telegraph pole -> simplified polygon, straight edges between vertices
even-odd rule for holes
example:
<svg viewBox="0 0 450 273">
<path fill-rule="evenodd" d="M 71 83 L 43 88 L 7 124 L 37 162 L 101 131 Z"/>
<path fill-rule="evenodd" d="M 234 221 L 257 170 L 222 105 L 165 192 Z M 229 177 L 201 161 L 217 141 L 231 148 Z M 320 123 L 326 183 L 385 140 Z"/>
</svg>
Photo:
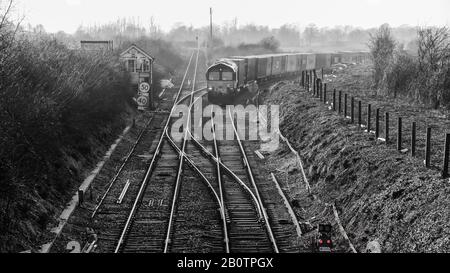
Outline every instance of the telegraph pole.
<svg viewBox="0 0 450 273">
<path fill-rule="evenodd" d="M 211 6 L 210 11 L 210 43 L 212 47 L 213 44 L 213 11 Z"/>
</svg>

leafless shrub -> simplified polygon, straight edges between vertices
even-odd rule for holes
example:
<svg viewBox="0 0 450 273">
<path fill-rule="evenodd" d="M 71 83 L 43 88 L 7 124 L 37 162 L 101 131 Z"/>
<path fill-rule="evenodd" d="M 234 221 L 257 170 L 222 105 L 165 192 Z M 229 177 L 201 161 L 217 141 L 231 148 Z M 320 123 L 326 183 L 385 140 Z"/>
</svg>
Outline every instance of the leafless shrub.
<svg viewBox="0 0 450 273">
<path fill-rule="evenodd" d="M 450 87 L 448 78 L 450 61 L 450 35 L 448 27 L 429 28 L 425 27 L 418 29 L 418 66 L 419 70 L 418 85 L 421 88 L 416 88 L 415 96 L 419 100 L 431 105 L 436 109 L 442 104 L 450 105 L 450 100 L 444 102 L 443 100 Z"/>
<path fill-rule="evenodd" d="M 395 98 L 399 95 L 410 96 L 410 89 L 418 74 L 418 67 L 416 59 L 405 51 L 399 48 L 396 51 L 392 60 L 389 64 L 385 71 L 382 85 L 382 89 L 385 90 L 385 94 L 389 95 L 393 95 Z"/>
<path fill-rule="evenodd" d="M 403 46 L 395 47 L 396 42 L 392 39 L 388 26 L 382 26 L 375 35 L 371 37 L 370 47 L 374 61 L 374 82 L 377 89 L 387 95 L 393 95 L 395 98 L 399 94 L 407 96 L 413 99 L 417 102 L 430 106 L 436 109 L 443 105 L 450 108 L 450 35 L 448 27 L 423 27 L 418 29 L 417 34 L 417 39 L 413 45 L 408 46 L 408 51 L 403 49 Z M 415 54 L 411 52 L 412 47 L 418 51 Z"/>
<path fill-rule="evenodd" d="M 373 80 L 374 82 L 375 88 L 379 88 L 385 76 L 385 73 L 394 56 L 394 52 L 396 45 L 396 43 L 392 35 L 391 28 L 386 23 L 379 28 L 375 34 L 371 34 L 369 41 L 369 46 L 371 53 L 374 66 Z"/>
</svg>

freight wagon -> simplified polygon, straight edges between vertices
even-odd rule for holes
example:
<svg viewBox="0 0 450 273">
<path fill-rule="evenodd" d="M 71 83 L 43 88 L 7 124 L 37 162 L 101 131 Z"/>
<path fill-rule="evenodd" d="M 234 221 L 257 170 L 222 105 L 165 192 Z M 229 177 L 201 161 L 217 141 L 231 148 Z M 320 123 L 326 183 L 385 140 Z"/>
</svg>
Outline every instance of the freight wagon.
<svg viewBox="0 0 450 273">
<path fill-rule="evenodd" d="M 221 59 L 207 69 L 207 81 L 208 97 L 210 102 L 221 105 L 231 103 L 237 94 L 245 90 L 252 90 L 256 84 L 265 81 L 284 78 L 285 77 L 297 75 L 306 70 L 329 69 L 333 64 L 342 63 L 364 62 L 369 56 L 369 52 L 340 52 L 336 53 L 295 53 L 273 54 L 246 56 L 235 56 L 228 58 Z"/>
</svg>

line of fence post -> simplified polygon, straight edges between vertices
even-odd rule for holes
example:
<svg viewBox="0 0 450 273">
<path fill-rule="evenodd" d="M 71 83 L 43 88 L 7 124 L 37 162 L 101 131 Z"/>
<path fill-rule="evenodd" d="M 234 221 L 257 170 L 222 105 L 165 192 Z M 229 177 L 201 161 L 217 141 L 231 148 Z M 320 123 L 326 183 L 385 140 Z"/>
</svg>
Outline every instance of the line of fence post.
<svg viewBox="0 0 450 273">
<path fill-rule="evenodd" d="M 385 114 L 385 139 L 387 145 L 389 141 L 389 114 L 387 111 Z"/>
<path fill-rule="evenodd" d="M 442 178 L 449 178 L 450 149 L 450 133 L 447 133 L 445 139 L 442 173 Z M 327 84 L 322 83 L 319 78 L 312 82 L 314 83 L 313 91 L 315 95 L 320 97 L 321 101 L 327 104 Z M 431 165 L 431 127 L 427 127 L 426 134 L 425 165 L 429 169 Z M 416 157 L 417 127 L 417 122 L 411 122 L 411 156 Z M 402 152 L 402 117 L 398 117 L 397 127 L 397 150 Z M 312 72 L 310 75 L 307 71 L 303 71 L 301 75 L 301 84 L 304 88 L 312 81 Z M 380 109 L 376 108 L 375 135 L 376 139 L 379 139 L 380 135 Z M 389 128 L 390 117 L 389 112 L 385 112 L 385 140 L 387 145 L 389 142 Z M 371 104 L 367 104 L 367 132 L 371 133 Z M 352 125 L 355 121 L 355 98 L 351 96 L 351 119 Z M 358 100 L 358 124 L 360 128 L 362 124 L 362 101 Z M 344 93 L 344 117 L 347 118 L 348 98 L 348 94 Z M 338 110 L 339 114 L 342 113 L 342 91 L 339 91 L 338 104 Z M 333 89 L 333 110 L 336 111 L 336 89 Z"/>
<path fill-rule="evenodd" d="M 411 156 L 414 157 L 415 157 L 416 153 L 416 122 L 412 122 L 411 133 Z"/>
<path fill-rule="evenodd" d="M 447 132 L 445 140 L 444 153 L 443 168 L 442 172 L 442 176 L 444 179 L 449 177 L 448 167 L 449 165 L 450 147 L 450 134 L 448 133 Z"/>
<path fill-rule="evenodd" d="M 397 126 L 398 124 L 397 135 L 397 150 L 400 151 L 402 150 L 402 117 L 398 117 L 398 121 Z"/>
<path fill-rule="evenodd" d="M 431 165 L 431 127 L 429 127 L 427 128 L 426 137 L 426 144 L 425 161 L 425 165 L 428 169 Z"/>
</svg>

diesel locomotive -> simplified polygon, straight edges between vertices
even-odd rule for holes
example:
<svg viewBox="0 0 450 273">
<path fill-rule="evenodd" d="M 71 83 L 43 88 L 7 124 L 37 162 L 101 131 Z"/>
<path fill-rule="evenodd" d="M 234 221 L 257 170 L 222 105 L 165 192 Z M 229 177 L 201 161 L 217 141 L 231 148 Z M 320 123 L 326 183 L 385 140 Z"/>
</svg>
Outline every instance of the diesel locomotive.
<svg viewBox="0 0 450 273">
<path fill-rule="evenodd" d="M 369 58 L 369 52 L 340 52 L 338 53 L 294 53 L 272 54 L 248 56 L 234 56 L 217 60 L 213 65 L 209 67 L 206 74 L 208 94 L 208 98 L 211 103 L 222 105 L 232 104 L 236 96 L 241 92 L 245 91 L 251 93 L 257 91 L 259 83 L 267 81 L 279 80 L 286 78 L 300 75 L 302 71 L 312 70 L 329 69 L 333 64 L 342 63 L 359 63 L 363 62 Z"/>
</svg>

